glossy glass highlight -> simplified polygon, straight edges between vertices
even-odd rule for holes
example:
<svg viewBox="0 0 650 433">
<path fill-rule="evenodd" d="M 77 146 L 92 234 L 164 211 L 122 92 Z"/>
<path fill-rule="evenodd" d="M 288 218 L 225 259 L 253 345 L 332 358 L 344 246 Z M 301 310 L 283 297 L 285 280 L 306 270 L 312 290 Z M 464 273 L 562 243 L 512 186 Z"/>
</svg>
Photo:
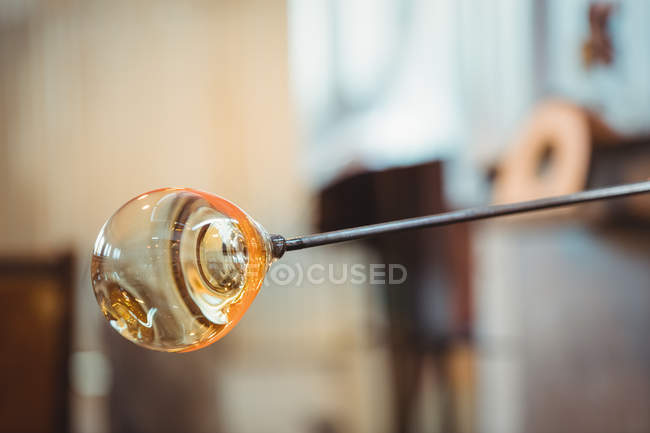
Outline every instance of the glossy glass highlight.
<svg viewBox="0 0 650 433">
<path fill-rule="evenodd" d="M 257 294 L 272 259 L 270 237 L 261 226 L 235 205 L 220 197 L 197 190 L 168 188 L 143 194 L 125 204 L 104 225 L 99 234 L 94 247 L 91 269 L 92 283 L 97 300 L 104 315 L 112 327 L 124 337 L 141 346 L 159 351 L 180 352 L 195 350 L 210 344 L 225 336 L 239 321 Z"/>
</svg>

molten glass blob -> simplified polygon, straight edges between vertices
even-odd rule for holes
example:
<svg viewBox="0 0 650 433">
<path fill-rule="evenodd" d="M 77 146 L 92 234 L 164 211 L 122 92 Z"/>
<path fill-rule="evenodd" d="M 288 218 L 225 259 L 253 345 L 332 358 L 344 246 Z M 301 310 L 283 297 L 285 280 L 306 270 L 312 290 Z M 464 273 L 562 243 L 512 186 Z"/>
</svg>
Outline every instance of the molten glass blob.
<svg viewBox="0 0 650 433">
<path fill-rule="evenodd" d="M 91 278 L 97 300 L 109 324 L 125 338 L 141 346 L 159 351 L 180 352 L 195 350 L 210 344 L 224 336 L 236 325 L 257 295 L 268 267 L 272 260 L 270 238 L 262 227 L 235 205 L 217 196 L 191 189 L 169 188 L 143 194 L 125 204 L 103 226 L 95 243 L 91 268 Z"/>
</svg>

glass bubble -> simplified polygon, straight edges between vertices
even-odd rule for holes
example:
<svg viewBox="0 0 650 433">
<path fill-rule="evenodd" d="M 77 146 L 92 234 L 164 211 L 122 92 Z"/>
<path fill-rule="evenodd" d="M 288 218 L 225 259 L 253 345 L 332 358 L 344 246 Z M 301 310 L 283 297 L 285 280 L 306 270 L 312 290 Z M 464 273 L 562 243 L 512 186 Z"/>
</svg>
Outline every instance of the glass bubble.
<svg viewBox="0 0 650 433">
<path fill-rule="evenodd" d="M 91 268 L 92 283 L 97 300 L 105 317 L 113 328 L 124 337 L 141 346 L 159 351 L 180 352 L 196 350 L 212 343 L 226 335 L 239 321 L 257 294 L 272 258 L 270 237 L 262 227 L 235 205 L 220 197 L 200 191 L 182 188 L 167 188 L 143 194 L 123 205 L 102 227 L 94 246 Z"/>
</svg>

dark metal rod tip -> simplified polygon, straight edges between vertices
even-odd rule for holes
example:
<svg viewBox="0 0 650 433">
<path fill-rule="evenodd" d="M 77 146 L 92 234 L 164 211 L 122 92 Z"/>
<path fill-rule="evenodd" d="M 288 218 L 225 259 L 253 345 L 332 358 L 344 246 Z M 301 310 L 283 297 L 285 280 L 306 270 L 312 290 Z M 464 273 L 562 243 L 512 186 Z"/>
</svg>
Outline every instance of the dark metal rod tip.
<svg viewBox="0 0 650 433">
<path fill-rule="evenodd" d="M 286 239 L 280 235 L 274 234 L 270 236 L 271 244 L 271 253 L 274 259 L 278 259 L 282 257 L 286 251 Z"/>
<path fill-rule="evenodd" d="M 339 230 L 323 233 L 296 237 L 287 239 L 282 243 L 283 251 L 289 251 L 364 238 L 386 233 L 426 227 L 433 227 L 521 213 L 559 207 L 600 200 L 617 198 L 650 192 L 650 180 L 646 181 L 585 191 L 572 194 L 522 202 L 517 203 L 479 207 L 426 216 Z"/>
</svg>

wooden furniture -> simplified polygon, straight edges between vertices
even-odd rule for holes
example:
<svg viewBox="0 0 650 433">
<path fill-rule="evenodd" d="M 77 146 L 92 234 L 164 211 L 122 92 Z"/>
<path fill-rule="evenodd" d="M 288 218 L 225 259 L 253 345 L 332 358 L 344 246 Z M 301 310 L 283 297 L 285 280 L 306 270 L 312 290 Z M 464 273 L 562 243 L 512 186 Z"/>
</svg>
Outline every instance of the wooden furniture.
<svg viewBox="0 0 650 433">
<path fill-rule="evenodd" d="M 437 409 L 442 430 L 448 432 L 459 431 L 462 427 L 458 415 L 462 397 L 470 394 L 459 386 L 458 376 L 469 377 L 456 360 L 467 360 L 471 350 L 457 351 L 457 347 L 472 348 L 472 311 L 470 233 L 467 223 L 452 226 L 388 234 L 364 240 L 365 244 L 376 253 L 382 263 L 403 265 L 407 270 L 408 277 L 403 283 L 382 287 L 388 320 L 387 345 L 391 362 L 393 406 L 395 417 L 394 431 L 408 431 L 413 422 L 419 386 L 424 377 L 425 366 L 431 365 L 436 375 L 435 385 L 440 396 Z M 319 231 L 327 231 L 436 213 L 449 210 L 444 197 L 443 174 L 444 166 L 440 160 L 427 163 L 378 171 L 367 171 L 346 177 L 326 187 L 320 194 Z"/>
<path fill-rule="evenodd" d="M 64 432 L 69 430 L 68 416 L 69 372 L 68 364 L 71 336 L 73 259 L 69 253 L 45 258 L 26 257 L 22 258 L 0 258 L 0 336 L 2 355 L 0 359 L 1 382 L 0 391 L 0 431 L 13 432 Z"/>
</svg>

